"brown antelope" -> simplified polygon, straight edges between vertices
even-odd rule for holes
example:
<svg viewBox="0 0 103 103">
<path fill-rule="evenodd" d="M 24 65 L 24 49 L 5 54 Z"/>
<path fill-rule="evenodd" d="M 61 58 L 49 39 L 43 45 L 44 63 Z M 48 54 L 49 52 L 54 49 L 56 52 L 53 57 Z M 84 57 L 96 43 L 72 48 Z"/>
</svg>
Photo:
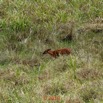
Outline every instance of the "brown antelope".
<svg viewBox="0 0 103 103">
<path fill-rule="evenodd" d="M 65 54 L 69 55 L 71 52 L 72 51 L 68 48 L 64 48 L 62 49 L 58 49 L 53 51 L 50 49 L 45 50 L 43 53 L 44 54 L 49 54 L 53 57 L 55 58 L 59 56 L 60 55 L 64 55 Z"/>
</svg>

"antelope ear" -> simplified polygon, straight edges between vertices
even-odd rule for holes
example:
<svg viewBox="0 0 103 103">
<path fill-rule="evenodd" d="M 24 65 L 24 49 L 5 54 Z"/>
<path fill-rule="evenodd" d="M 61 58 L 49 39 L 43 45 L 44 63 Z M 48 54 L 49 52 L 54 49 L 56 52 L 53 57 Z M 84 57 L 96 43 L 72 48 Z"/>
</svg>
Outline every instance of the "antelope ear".
<svg viewBox="0 0 103 103">
<path fill-rule="evenodd" d="M 52 49 L 47 49 L 47 51 L 50 51 Z"/>
</svg>

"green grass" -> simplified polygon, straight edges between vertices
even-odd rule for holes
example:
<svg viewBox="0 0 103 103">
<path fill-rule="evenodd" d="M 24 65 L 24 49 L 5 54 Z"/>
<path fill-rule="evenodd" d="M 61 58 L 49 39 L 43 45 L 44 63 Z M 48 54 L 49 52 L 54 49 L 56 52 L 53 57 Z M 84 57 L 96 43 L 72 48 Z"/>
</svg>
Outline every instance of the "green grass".
<svg viewBox="0 0 103 103">
<path fill-rule="evenodd" d="M 103 1 L 101 0 L 56 0 L 0 0 L 0 103 L 54 103 L 52 102 L 59 103 L 103 103 L 103 45 L 102 47 L 103 41 Z M 50 48 L 54 50 L 60 48 L 65 48 L 63 47 L 72 48 L 72 53 L 68 56 L 61 56 L 57 58 L 53 58 L 49 55 L 42 55 L 44 50 Z M 61 41 L 67 35 L 71 35 L 72 30 L 73 40 L 71 41 Z M 53 98 L 53 96 L 60 98 L 60 100 L 56 99 L 54 100 L 50 100 L 50 97 Z M 48 97 L 45 101 L 44 97 Z"/>
</svg>

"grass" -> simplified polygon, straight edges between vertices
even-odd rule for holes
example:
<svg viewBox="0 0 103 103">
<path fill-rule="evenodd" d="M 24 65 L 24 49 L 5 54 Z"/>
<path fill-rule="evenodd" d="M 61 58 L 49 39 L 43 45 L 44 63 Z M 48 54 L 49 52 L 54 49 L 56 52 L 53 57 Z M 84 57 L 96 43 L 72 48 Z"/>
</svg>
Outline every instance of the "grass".
<svg viewBox="0 0 103 103">
<path fill-rule="evenodd" d="M 103 45 L 102 47 L 103 41 L 103 11 L 102 13 L 103 5 L 103 0 L 70 0 L 72 1 L 64 0 L 34 0 L 36 1 L 30 0 L 1 0 L 0 3 L 0 103 L 45 103 L 54 103 L 52 102 L 59 103 L 103 103 Z M 47 55 L 42 55 L 43 51 L 49 48 L 54 49 L 63 48 L 67 47 L 72 49 L 72 54 L 68 56 L 61 56 L 55 59 Z M 69 41 L 63 41 L 61 40 L 67 36 L 66 35 L 73 35 L 73 40 L 68 42 Z"/>
</svg>

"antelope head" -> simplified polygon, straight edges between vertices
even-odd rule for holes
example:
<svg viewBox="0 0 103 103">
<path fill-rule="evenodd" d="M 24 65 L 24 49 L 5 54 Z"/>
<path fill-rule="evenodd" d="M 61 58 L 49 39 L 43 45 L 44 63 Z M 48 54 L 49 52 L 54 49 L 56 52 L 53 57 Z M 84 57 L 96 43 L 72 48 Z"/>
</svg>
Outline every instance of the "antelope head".
<svg viewBox="0 0 103 103">
<path fill-rule="evenodd" d="M 50 51 L 52 49 L 48 49 L 44 51 L 43 54 L 47 54 L 49 50 Z"/>
</svg>

